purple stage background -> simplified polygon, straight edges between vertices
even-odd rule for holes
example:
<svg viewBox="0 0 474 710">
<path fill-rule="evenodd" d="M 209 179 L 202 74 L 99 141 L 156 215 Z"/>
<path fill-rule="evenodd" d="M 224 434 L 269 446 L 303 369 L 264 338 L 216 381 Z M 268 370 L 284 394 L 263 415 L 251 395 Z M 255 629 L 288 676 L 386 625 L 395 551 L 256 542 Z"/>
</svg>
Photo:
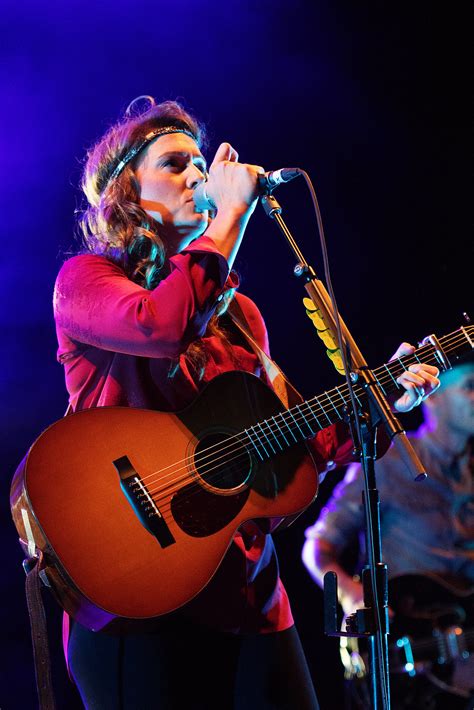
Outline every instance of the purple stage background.
<svg viewBox="0 0 474 710">
<path fill-rule="evenodd" d="M 80 163 L 86 149 L 138 94 L 152 94 L 159 100 L 179 98 L 208 125 L 212 153 L 223 139 L 237 147 L 242 161 L 262 164 L 267 170 L 296 165 L 307 170 L 314 181 L 322 211 L 338 303 L 345 319 L 371 366 L 386 360 L 403 338 L 414 342 L 431 332 L 441 335 L 461 325 L 461 311 L 472 310 L 472 246 L 466 189 L 468 130 L 467 110 L 468 63 L 467 20 L 457 7 L 443 12 L 428 2 L 389 5 L 311 0 L 155 2 L 146 0 L 17 2 L 5 1 L 1 12 L 1 82 L 2 256 L 0 261 L 1 319 L 2 466 L 1 531 L 3 551 L 0 660 L 0 708 L 9 710 L 37 707 L 20 548 L 10 518 L 7 490 L 16 465 L 42 429 L 62 416 L 67 404 L 61 368 L 56 362 L 51 297 L 55 274 L 68 252 L 74 249 L 74 210 L 82 204 L 78 188 Z M 301 305 L 302 289 L 292 276 L 293 258 L 275 227 L 258 206 L 239 256 L 242 289 L 257 301 L 268 323 L 273 355 L 307 397 L 339 382 Z M 288 531 L 276 537 L 282 569 L 323 710 L 342 707 L 342 684 L 336 641 L 323 638 L 321 592 L 311 582 L 299 559 L 305 527 L 313 520 L 342 471 L 325 481 L 319 499 Z M 289 227 L 319 275 L 323 272 L 314 217 L 303 181 L 296 181 L 278 192 Z M 47 599 L 59 709 L 79 707 L 62 664 L 59 636 L 60 611 Z M 419 422 L 417 413 L 405 419 L 408 428 Z"/>
</svg>

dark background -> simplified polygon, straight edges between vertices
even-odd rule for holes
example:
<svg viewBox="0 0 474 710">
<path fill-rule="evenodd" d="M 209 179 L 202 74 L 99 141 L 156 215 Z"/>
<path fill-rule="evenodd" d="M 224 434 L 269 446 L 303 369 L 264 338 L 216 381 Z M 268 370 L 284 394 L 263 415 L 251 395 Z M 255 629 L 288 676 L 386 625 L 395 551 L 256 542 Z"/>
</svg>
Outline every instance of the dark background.
<svg viewBox="0 0 474 710">
<path fill-rule="evenodd" d="M 0 666 L 0 707 L 4 710 L 37 707 L 20 550 L 10 517 L 8 490 L 12 474 L 26 450 L 45 427 L 62 416 L 67 404 L 61 367 L 56 363 L 51 298 L 54 277 L 67 252 L 73 249 L 74 211 L 82 202 L 77 186 L 85 150 L 138 94 L 152 94 L 159 100 L 179 98 L 208 125 L 212 153 L 223 139 L 237 147 L 241 160 L 274 169 L 287 165 L 305 168 L 312 178 L 320 201 L 339 309 L 370 365 L 386 361 L 402 339 L 415 342 L 430 333 L 444 334 L 459 327 L 463 310 L 472 312 L 472 244 L 467 197 L 470 62 L 466 12 L 460 3 L 435 9 L 432 2 L 386 4 L 295 0 L 162 2 L 149 0 L 14 2 L 7 0 L 0 16 L 1 55 L 0 80 L 3 108 L 0 113 L 2 247 L 0 259 L 2 439 L 1 497 L 2 583 Z M 292 275 L 293 258 L 277 229 L 258 207 L 238 258 L 243 290 L 257 301 L 267 321 L 274 357 L 307 397 L 340 381 L 301 306 L 302 288 Z M 342 707 L 342 684 L 336 641 L 322 636 L 322 595 L 299 562 L 304 533 L 341 475 L 341 470 L 324 481 L 318 500 L 288 531 L 276 536 L 283 575 L 324 710 Z M 308 259 L 322 277 L 323 271 L 315 223 L 304 181 L 296 181 L 277 192 L 288 223 Z M 47 598 L 59 708 L 75 708 L 74 694 L 67 681 L 61 657 L 58 608 Z M 419 423 L 419 413 L 404 417 L 408 429 Z"/>
</svg>

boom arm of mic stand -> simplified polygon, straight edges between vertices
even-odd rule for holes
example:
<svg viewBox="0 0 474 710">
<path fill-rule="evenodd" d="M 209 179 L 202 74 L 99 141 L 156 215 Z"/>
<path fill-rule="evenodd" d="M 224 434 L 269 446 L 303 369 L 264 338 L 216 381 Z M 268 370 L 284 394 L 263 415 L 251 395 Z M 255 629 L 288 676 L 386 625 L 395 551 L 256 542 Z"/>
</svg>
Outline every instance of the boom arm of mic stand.
<svg viewBox="0 0 474 710">
<path fill-rule="evenodd" d="M 355 369 L 359 378 L 363 379 L 363 384 L 389 436 L 414 480 L 423 480 L 427 475 L 423 466 L 407 437 L 405 432 L 397 418 L 393 414 L 362 354 L 342 318 L 339 318 L 343 341 L 343 347 L 350 352 L 351 364 Z M 295 273 L 299 277 L 304 276 L 306 291 L 315 305 L 320 311 L 323 319 L 333 337 L 337 342 L 337 326 L 331 301 L 328 293 L 324 285 L 317 277 L 312 267 L 308 264 L 281 216 L 282 208 L 271 193 L 261 198 L 262 205 L 267 215 L 276 222 L 280 230 L 287 240 L 298 261 Z"/>
</svg>

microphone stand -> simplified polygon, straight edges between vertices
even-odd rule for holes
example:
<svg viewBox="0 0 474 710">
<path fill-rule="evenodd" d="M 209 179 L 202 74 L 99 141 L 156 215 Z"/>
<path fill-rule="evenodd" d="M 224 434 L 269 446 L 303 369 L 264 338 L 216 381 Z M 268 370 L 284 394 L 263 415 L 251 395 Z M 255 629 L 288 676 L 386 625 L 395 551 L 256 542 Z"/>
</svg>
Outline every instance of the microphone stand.
<svg viewBox="0 0 474 710">
<path fill-rule="evenodd" d="M 366 519 L 367 549 L 368 563 L 363 572 L 364 608 L 358 610 L 347 619 L 347 632 L 337 631 L 337 578 L 334 572 L 328 572 L 324 579 L 325 615 L 325 634 L 335 636 L 364 637 L 368 639 L 371 686 L 371 705 L 374 710 L 390 709 L 388 649 L 388 603 L 387 566 L 383 563 L 380 525 L 379 500 L 374 467 L 375 456 L 376 427 L 382 423 L 414 479 L 419 481 L 427 476 L 399 422 L 391 412 L 390 407 L 373 374 L 343 320 L 339 318 L 343 342 L 339 345 L 348 353 L 351 372 L 346 374 L 350 391 L 351 383 L 360 382 L 367 393 L 369 404 L 368 411 L 360 414 L 352 406 L 352 412 L 348 412 L 348 422 L 356 449 L 360 455 L 366 483 L 366 493 L 363 497 Z M 260 198 L 263 208 L 268 217 L 275 221 L 297 259 L 293 274 L 304 281 L 304 286 L 309 296 L 320 312 L 324 322 L 334 336 L 337 331 L 337 322 L 329 295 L 323 283 L 318 279 L 314 270 L 307 262 L 281 216 L 282 209 L 270 190 Z"/>
</svg>

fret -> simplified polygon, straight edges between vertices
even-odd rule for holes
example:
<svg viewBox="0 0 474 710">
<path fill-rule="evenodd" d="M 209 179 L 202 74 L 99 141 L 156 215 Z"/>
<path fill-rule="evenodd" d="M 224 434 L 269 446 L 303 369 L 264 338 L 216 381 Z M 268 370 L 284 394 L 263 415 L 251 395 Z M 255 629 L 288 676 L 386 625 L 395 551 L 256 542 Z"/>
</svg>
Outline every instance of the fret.
<svg viewBox="0 0 474 710">
<path fill-rule="evenodd" d="M 279 415 L 282 419 L 287 428 L 292 436 L 295 442 L 299 441 L 298 440 L 292 430 L 285 418 L 283 413 L 281 412 L 280 411 Z"/>
<path fill-rule="evenodd" d="M 310 401 L 305 402 L 305 403 L 308 407 L 311 414 L 311 415 L 318 426 L 320 431 L 324 428 L 324 427 L 319 420 L 313 409 L 312 404 L 311 406 Z M 315 399 L 317 398 L 312 398 Z"/>
<path fill-rule="evenodd" d="M 343 404 L 342 405 L 343 409 L 348 404 L 344 397 L 341 393 L 338 386 L 335 387 L 335 388 L 339 396 L 342 400 Z"/>
<path fill-rule="evenodd" d="M 460 330 L 462 335 L 461 342 L 463 342 L 463 340 L 467 340 L 467 341 L 473 350 L 474 346 L 474 342 L 472 338 L 470 338 L 467 332 L 468 329 L 471 330 L 471 336 L 472 334 L 472 327 L 467 329 L 463 326 L 461 326 Z M 441 340 L 445 340 L 447 338 L 441 338 Z M 454 346 L 453 349 L 455 349 Z"/>
<path fill-rule="evenodd" d="M 294 416 L 292 410 L 290 409 L 289 408 L 288 412 L 291 416 L 301 434 L 304 440 L 305 439 L 306 439 L 305 435 Z"/>
<path fill-rule="evenodd" d="M 329 424 L 332 424 L 332 421 L 320 401 L 317 397 L 313 398 L 315 399 L 322 412 L 325 416 L 327 419 Z"/>
<path fill-rule="evenodd" d="M 357 389 L 355 386 L 353 389 L 355 399 L 356 399 L 360 407 L 362 407 L 362 403 L 357 393 Z M 360 390 L 360 394 L 363 394 L 363 392 L 364 391 Z"/>
<path fill-rule="evenodd" d="M 365 396 L 365 392 L 359 387 L 359 389 L 355 385 L 352 389 L 354 396 L 355 399 L 360 408 L 362 408 L 362 403 L 361 399 L 359 395 Z M 349 392 L 347 392 L 348 396 L 347 400 L 342 397 L 343 398 L 344 406 L 350 407 L 352 406 L 352 402 L 349 396 Z M 344 419 L 344 417 L 340 418 Z"/>
<path fill-rule="evenodd" d="M 290 444 L 287 439 L 281 428 L 276 420 L 275 416 L 272 416 L 272 420 L 273 420 L 275 424 L 283 438 L 287 446 L 290 446 Z"/>
<path fill-rule="evenodd" d="M 322 424 L 321 424 L 312 407 L 309 400 L 308 400 L 303 403 L 306 407 L 307 410 L 306 415 L 308 418 L 310 415 L 312 422 L 312 427 L 314 430 L 314 425 L 317 425 L 319 431 L 323 429 L 324 428 Z"/>
<path fill-rule="evenodd" d="M 249 430 L 245 429 L 244 433 L 247 435 L 250 441 L 254 447 L 261 460 L 263 461 L 264 459 L 259 450 L 257 446 L 253 440 L 249 433 Z M 260 441 L 257 435 L 257 438 L 260 444 Z M 253 426 L 251 429 L 252 429 L 253 432 Z"/>
<path fill-rule="evenodd" d="M 334 404 L 330 396 L 330 392 L 326 392 L 326 395 L 329 401 L 336 413 L 340 420 L 341 418 L 342 420 L 342 416 L 340 413 L 338 409 Z"/>
<path fill-rule="evenodd" d="M 401 366 L 402 370 L 403 371 L 407 371 L 408 369 L 405 364 L 401 358 L 397 358 L 397 359 Z"/>
<path fill-rule="evenodd" d="M 263 429 L 260 423 L 258 423 L 254 426 L 258 426 L 262 432 L 274 454 L 276 453 L 276 452 L 271 443 L 269 438 Z M 262 445 L 268 457 L 268 452 L 266 451 L 264 446 L 262 442 Z"/>
<path fill-rule="evenodd" d="M 418 358 L 421 353 L 421 358 L 420 362 L 428 362 L 428 361 L 433 359 L 434 351 L 434 350 L 431 346 L 427 345 L 423 345 L 422 347 L 418 349 L 414 354 L 415 356 L 415 353 Z"/>
<path fill-rule="evenodd" d="M 309 425 L 307 421 L 305 416 L 301 410 L 301 407 L 298 405 L 296 405 L 296 407 L 300 413 L 304 421 L 310 432 L 310 436 L 314 436 L 315 434 L 315 433 Z"/>
<path fill-rule="evenodd" d="M 398 389 L 399 385 L 396 380 L 393 376 L 391 371 L 388 365 L 386 364 L 383 366 L 387 371 L 389 375 L 393 381 L 394 384 Z"/>
<path fill-rule="evenodd" d="M 435 360 L 436 364 L 443 373 L 446 369 L 447 369 L 442 357 L 438 351 L 434 348 L 433 349 L 433 353 Z"/>
<path fill-rule="evenodd" d="M 381 389 L 385 397 L 387 394 L 383 386 L 380 381 L 375 374 L 375 370 L 374 373 L 374 377 L 378 385 Z"/>
<path fill-rule="evenodd" d="M 276 433 L 272 428 L 268 420 L 266 420 L 261 424 L 265 424 L 273 439 L 278 445 L 281 451 L 282 449 L 283 451 L 283 447 L 280 442 Z"/>
</svg>

